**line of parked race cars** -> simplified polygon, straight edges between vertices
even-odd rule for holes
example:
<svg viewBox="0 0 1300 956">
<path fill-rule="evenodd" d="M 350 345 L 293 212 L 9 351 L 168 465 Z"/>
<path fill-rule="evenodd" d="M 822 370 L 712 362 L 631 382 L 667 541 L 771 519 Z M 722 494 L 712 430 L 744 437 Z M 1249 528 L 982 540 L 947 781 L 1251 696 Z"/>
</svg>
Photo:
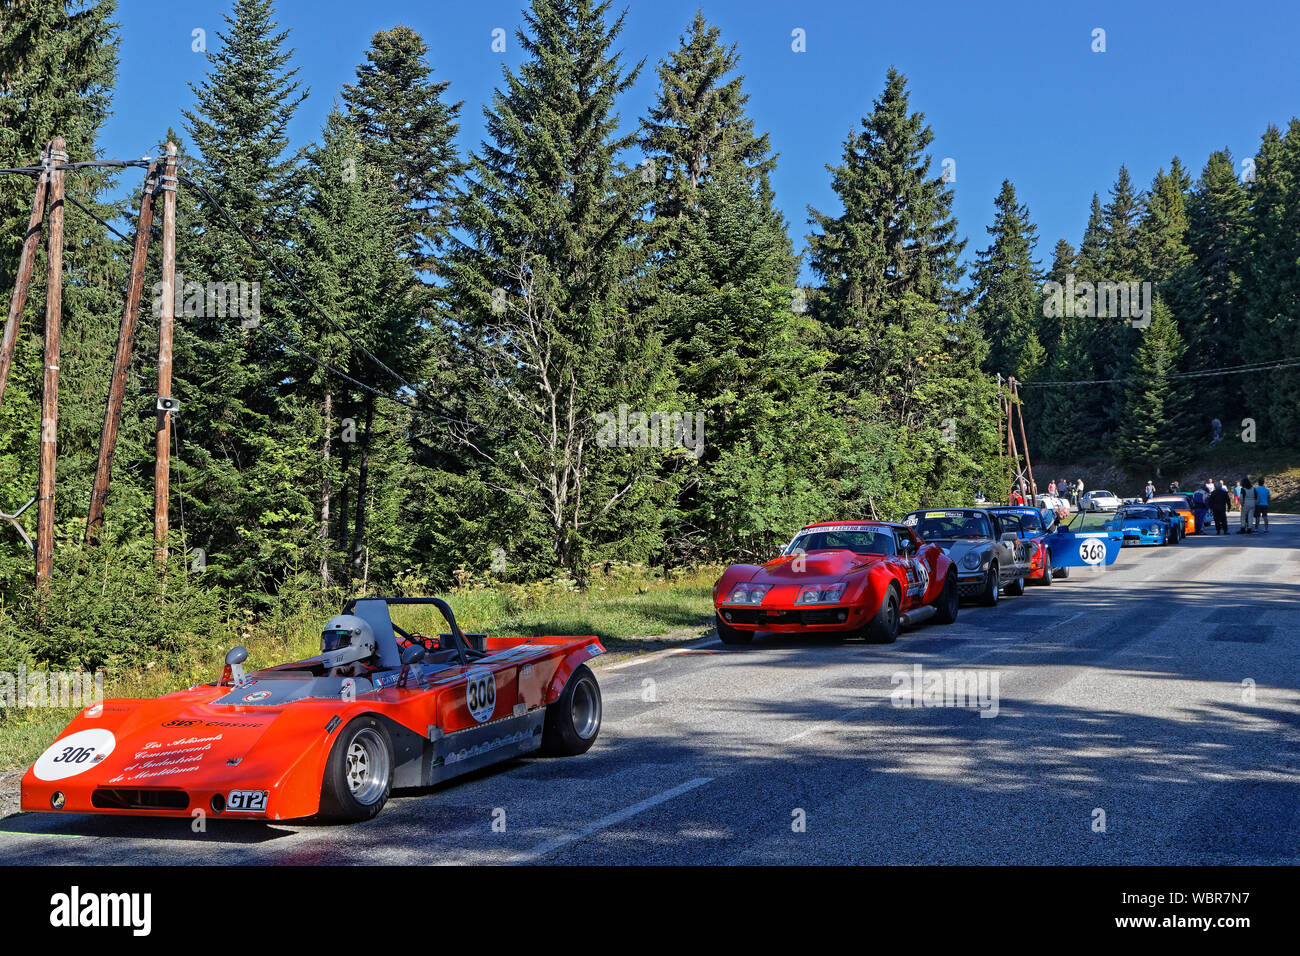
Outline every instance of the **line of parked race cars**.
<svg viewBox="0 0 1300 956">
<path fill-rule="evenodd" d="M 1028 505 L 917 510 L 896 522 L 858 520 L 809 524 L 803 528 L 777 558 L 762 565 L 737 564 L 728 568 L 713 588 L 716 630 L 724 644 L 749 644 L 758 633 L 825 635 L 884 643 L 894 643 L 903 627 L 929 620 L 942 624 L 955 622 L 962 599 L 972 599 L 987 607 L 998 604 L 1002 594 L 1021 595 L 1028 585 L 1048 586 L 1069 575 L 1071 568 L 1112 565 L 1122 546 L 1174 544 L 1202 529 L 1205 517 L 1195 514 L 1187 496 L 1173 495 L 1154 498 L 1147 502 L 1123 501 L 1098 491 L 1073 515 L 1064 506 L 1055 511 Z"/>
<path fill-rule="evenodd" d="M 21 785 L 23 811 L 272 821 L 311 817 L 349 823 L 379 814 L 394 787 L 428 787 L 492 764 L 531 754 L 574 756 L 587 752 L 599 733 L 603 709 L 600 688 L 586 661 L 606 650 L 595 636 L 492 637 L 463 633 L 447 603 L 437 598 L 354 598 L 323 628 L 321 655 L 246 673 L 247 650 L 231 648 L 219 679 L 154 699 L 109 699 L 86 706 L 26 773 Z M 930 619 L 945 624 L 955 622 L 963 597 L 990 607 L 1032 585 L 1050 586 L 1076 567 L 1111 565 L 1124 544 L 1170 544 L 1197 530 L 1196 518 L 1181 499 L 1120 506 L 1115 513 L 1052 511 L 1030 506 L 921 509 L 896 522 L 856 520 L 810 524 L 771 562 L 729 567 L 714 586 L 717 635 L 727 644 L 748 644 L 757 633 L 828 634 L 891 644 L 902 627 Z M 433 605 L 446 623 L 446 632 L 428 637 L 395 623 L 391 611 L 410 604 Z"/>
</svg>

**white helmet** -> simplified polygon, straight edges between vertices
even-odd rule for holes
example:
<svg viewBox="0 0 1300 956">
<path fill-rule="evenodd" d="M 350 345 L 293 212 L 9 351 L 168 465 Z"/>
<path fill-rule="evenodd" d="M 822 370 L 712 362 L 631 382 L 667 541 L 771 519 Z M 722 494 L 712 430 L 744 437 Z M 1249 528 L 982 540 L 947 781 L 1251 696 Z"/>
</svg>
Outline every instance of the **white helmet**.
<svg viewBox="0 0 1300 956">
<path fill-rule="evenodd" d="M 322 665 L 328 669 L 363 660 L 376 654 L 377 644 L 372 628 L 365 620 L 353 615 L 339 615 L 327 622 L 322 633 Z"/>
</svg>

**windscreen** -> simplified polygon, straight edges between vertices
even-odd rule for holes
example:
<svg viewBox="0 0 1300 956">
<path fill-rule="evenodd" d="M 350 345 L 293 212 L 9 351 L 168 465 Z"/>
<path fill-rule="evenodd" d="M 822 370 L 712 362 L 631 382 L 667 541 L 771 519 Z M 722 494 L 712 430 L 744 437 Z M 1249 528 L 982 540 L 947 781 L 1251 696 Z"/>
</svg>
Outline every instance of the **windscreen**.
<svg viewBox="0 0 1300 956">
<path fill-rule="evenodd" d="M 896 551 L 893 533 L 885 529 L 848 528 L 844 529 L 811 529 L 801 532 L 786 549 L 785 554 L 830 549 L 844 549 L 863 554 L 893 555 Z"/>
<path fill-rule="evenodd" d="M 910 514 L 905 522 L 915 530 L 925 540 L 949 538 L 973 538 L 992 537 L 992 531 L 987 516 L 981 513 L 956 511 L 924 511 Z"/>
</svg>

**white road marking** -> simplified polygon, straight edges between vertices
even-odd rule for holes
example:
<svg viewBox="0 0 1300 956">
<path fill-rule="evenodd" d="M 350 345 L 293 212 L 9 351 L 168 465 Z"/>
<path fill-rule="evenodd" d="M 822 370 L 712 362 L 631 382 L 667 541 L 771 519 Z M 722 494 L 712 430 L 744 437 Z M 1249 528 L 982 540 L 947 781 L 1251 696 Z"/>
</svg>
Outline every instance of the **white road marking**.
<svg viewBox="0 0 1300 956">
<path fill-rule="evenodd" d="M 598 820 L 574 833 L 552 839 L 541 844 L 529 851 L 512 857 L 508 862 L 515 863 L 524 863 L 533 861 L 603 830 L 616 825 L 653 807 L 666 802 L 712 781 L 713 777 L 700 777 L 689 780 L 682 784 Z"/>
</svg>

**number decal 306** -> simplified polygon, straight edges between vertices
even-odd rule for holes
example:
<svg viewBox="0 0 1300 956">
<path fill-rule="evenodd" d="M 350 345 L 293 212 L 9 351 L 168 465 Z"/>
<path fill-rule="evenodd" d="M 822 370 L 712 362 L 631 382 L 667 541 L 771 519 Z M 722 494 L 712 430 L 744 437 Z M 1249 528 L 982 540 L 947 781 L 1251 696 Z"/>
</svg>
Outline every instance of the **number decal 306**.
<svg viewBox="0 0 1300 956">
<path fill-rule="evenodd" d="M 268 795 L 268 791 L 236 790 L 229 793 L 227 801 L 227 809 L 233 811 L 256 812 L 265 812 Z"/>
</svg>

